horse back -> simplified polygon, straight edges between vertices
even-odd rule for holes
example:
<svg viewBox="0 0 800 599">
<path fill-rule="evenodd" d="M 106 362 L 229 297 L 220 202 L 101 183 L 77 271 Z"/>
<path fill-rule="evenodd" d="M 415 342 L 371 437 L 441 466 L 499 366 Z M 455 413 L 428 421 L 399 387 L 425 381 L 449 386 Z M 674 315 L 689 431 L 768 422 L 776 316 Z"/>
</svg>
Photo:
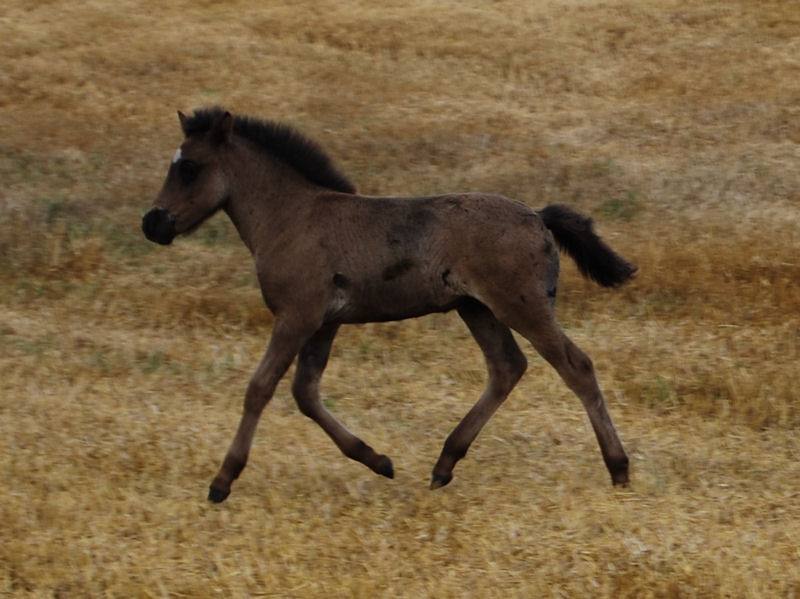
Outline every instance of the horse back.
<svg viewBox="0 0 800 599">
<path fill-rule="evenodd" d="M 541 290 L 552 288 L 557 273 L 557 257 L 552 240 L 537 213 L 524 204 L 498 196 L 475 194 L 454 194 L 419 198 L 380 198 L 342 195 L 332 199 L 314 221 L 334 225 L 323 229 L 320 247 L 324 247 L 322 275 L 332 286 L 333 296 L 327 307 L 327 319 L 348 322 L 396 320 L 454 308 L 468 298 L 481 299 L 487 287 L 517 288 L 541 279 Z"/>
</svg>

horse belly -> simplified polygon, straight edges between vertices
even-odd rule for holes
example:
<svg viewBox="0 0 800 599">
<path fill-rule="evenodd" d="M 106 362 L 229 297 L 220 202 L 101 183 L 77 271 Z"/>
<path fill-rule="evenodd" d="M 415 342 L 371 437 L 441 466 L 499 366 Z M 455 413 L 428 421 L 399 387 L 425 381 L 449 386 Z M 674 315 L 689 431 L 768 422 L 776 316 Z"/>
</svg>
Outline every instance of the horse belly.
<svg viewBox="0 0 800 599">
<path fill-rule="evenodd" d="M 379 280 L 356 282 L 344 288 L 339 288 L 330 303 L 326 315 L 326 320 L 344 323 L 355 323 L 378 322 L 401 320 L 436 312 L 446 312 L 456 307 L 463 298 L 444 289 L 435 284 L 411 273 L 407 273 L 387 281 Z"/>
</svg>

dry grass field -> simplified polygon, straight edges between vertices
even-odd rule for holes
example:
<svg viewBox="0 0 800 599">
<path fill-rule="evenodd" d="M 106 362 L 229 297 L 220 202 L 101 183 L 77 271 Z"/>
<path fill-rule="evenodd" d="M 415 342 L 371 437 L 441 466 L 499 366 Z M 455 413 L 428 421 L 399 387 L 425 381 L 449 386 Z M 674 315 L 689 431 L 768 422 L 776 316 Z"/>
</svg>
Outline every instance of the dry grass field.
<svg viewBox="0 0 800 599">
<path fill-rule="evenodd" d="M 151 2 L 4 0 L 0 19 L 0 595 L 15 597 L 615 597 L 799 597 L 800 587 L 800 2 L 782 1 L 509 0 L 505 1 Z M 261 303 L 249 255 L 223 214 L 166 249 L 142 237 L 139 220 L 159 188 L 181 136 L 175 112 L 211 104 L 293 124 L 320 141 L 364 193 L 390 195 L 475 190 L 503 193 L 537 207 L 562 201 L 593 217 L 603 237 L 641 268 L 636 281 L 611 292 L 584 281 L 564 258 L 557 317 L 569 333 L 592 357 L 632 465 L 631 488 L 612 488 L 582 406 L 526 343 L 529 371 L 459 465 L 449 487 L 429 492 L 429 475 L 445 437 L 481 393 L 485 380 L 483 358 L 457 315 L 438 315 L 405 322 L 344 328 L 323 381 L 324 401 L 348 426 L 395 461 L 396 479 L 383 479 L 342 456 L 319 428 L 297 412 L 285 380 L 264 414 L 251 458 L 227 503 L 209 505 L 204 496 L 235 429 L 247 380 L 263 352 L 273 320 Z"/>
</svg>

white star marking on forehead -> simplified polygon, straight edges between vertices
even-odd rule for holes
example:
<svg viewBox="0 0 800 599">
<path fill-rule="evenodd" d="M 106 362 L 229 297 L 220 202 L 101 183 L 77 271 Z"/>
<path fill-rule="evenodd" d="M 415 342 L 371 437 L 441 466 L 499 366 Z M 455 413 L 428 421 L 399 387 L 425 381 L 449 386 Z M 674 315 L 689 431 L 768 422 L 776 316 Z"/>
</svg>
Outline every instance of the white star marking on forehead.
<svg viewBox="0 0 800 599">
<path fill-rule="evenodd" d="M 182 152 L 180 146 L 176 151 L 173 157 L 172 162 L 173 164 L 178 162 L 181 158 L 182 156 Z"/>
</svg>

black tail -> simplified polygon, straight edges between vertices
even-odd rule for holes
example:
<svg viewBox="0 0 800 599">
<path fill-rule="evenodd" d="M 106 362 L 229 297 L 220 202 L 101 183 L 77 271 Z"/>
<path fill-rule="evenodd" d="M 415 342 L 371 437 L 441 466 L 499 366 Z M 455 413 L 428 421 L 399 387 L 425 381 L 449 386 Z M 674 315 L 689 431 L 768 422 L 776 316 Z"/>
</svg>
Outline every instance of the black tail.
<svg viewBox="0 0 800 599">
<path fill-rule="evenodd" d="M 637 270 L 636 266 L 628 262 L 616 253 L 594 232 L 591 219 L 583 216 L 564 205 L 550 205 L 539 211 L 544 223 L 552 233 L 558 246 L 573 258 L 582 274 L 603 286 L 610 287 L 619 286 L 633 277 Z"/>
</svg>

